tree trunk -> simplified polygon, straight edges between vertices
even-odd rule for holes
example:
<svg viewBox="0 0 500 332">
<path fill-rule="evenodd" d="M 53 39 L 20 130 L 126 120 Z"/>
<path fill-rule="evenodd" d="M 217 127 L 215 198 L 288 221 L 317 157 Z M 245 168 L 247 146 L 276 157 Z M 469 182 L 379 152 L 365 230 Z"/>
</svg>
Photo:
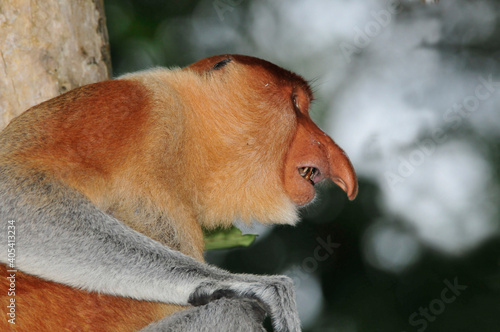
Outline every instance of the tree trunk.
<svg viewBox="0 0 500 332">
<path fill-rule="evenodd" d="M 32 106 L 79 86 L 107 79 L 111 76 L 111 68 L 108 39 L 102 0 L 1 0 L 0 5 L 0 130 L 4 128 L 10 120 Z"/>
</svg>

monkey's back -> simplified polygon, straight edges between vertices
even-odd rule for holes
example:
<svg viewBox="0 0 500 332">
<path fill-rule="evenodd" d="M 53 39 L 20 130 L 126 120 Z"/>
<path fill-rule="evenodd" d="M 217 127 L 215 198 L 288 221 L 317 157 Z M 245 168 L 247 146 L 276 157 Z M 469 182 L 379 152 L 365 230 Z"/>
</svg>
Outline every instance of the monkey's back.
<svg viewBox="0 0 500 332">
<path fill-rule="evenodd" d="M 141 139 L 141 125 L 149 120 L 142 107 L 150 101 L 141 84 L 124 80 L 114 80 L 89 85 L 68 92 L 62 96 L 54 98 L 31 108 L 13 120 L 0 134 L 0 168 L 8 171 L 17 177 L 29 176 L 29 173 L 37 172 L 63 176 L 70 174 L 76 169 L 80 175 L 85 166 L 91 165 L 84 171 L 88 177 L 105 177 L 106 165 L 116 164 L 116 156 L 112 156 L 113 151 L 126 155 L 122 151 Z M 85 291 L 43 279 L 18 271 L 15 274 L 15 324 L 9 323 L 6 314 L 0 322 L 0 331 L 136 331 L 149 324 L 185 307 L 177 305 L 143 301 Z M 10 279 L 0 278 L 0 305 L 6 309 L 11 300 L 9 295 Z M 9 273 L 6 265 L 0 263 L 0 275 L 5 276 Z"/>
</svg>

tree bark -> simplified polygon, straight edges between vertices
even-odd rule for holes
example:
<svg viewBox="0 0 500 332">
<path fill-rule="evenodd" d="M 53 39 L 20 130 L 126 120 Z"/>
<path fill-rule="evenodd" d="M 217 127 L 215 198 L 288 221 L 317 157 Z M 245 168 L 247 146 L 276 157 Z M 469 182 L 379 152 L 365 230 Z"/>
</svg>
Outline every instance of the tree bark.
<svg viewBox="0 0 500 332">
<path fill-rule="evenodd" d="M 0 5 L 0 130 L 4 128 L 10 120 L 32 106 L 79 86 L 107 79 L 111 76 L 111 68 L 108 38 L 104 13 L 103 0 L 1 0 Z"/>
</svg>

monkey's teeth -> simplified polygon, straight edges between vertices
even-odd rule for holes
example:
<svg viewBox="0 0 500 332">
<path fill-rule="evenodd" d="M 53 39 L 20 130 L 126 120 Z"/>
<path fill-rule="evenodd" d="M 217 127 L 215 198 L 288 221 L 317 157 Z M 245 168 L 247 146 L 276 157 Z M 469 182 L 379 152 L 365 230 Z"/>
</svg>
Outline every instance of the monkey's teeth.
<svg viewBox="0 0 500 332">
<path fill-rule="evenodd" d="M 317 175 L 318 171 L 316 168 L 312 167 L 303 167 L 299 168 L 299 174 L 304 178 L 314 185 L 314 177 Z"/>
<path fill-rule="evenodd" d="M 303 178 L 306 175 L 309 170 L 309 167 L 301 167 L 303 168 L 299 168 L 299 173 Z"/>
</svg>

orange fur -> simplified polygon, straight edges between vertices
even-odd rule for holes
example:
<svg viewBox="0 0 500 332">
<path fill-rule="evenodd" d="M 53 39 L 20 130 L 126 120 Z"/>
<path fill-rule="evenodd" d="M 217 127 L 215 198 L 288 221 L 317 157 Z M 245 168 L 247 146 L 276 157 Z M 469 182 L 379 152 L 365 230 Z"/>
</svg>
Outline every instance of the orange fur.
<svg viewBox="0 0 500 332">
<path fill-rule="evenodd" d="M 229 68 L 211 70 L 215 63 L 229 57 L 225 55 L 206 59 L 184 69 L 166 70 L 162 69 L 127 75 L 118 80 L 102 82 L 76 89 L 32 108 L 13 121 L 0 136 L 0 154 L 30 169 L 44 171 L 84 194 L 98 207 L 140 232 L 203 262 L 203 244 L 202 227 L 228 226 L 236 219 L 247 221 L 255 219 L 263 223 L 296 223 L 297 208 L 311 200 L 314 195 L 314 188 L 298 174 L 297 168 L 308 163 L 321 168 L 324 176 L 344 183 L 351 199 L 355 196 L 357 185 L 353 169 L 342 151 L 309 120 L 308 109 L 312 96 L 310 88 L 301 77 L 262 60 L 243 56 L 230 56 L 235 63 Z M 184 307 L 175 305 L 147 302 L 83 291 L 18 272 L 16 277 L 17 331 L 133 331 Z M 8 283 L 3 277 L 0 286 L 0 305 L 6 307 Z M 13 326 L 2 319 L 0 329 L 4 331 Z M 5 266 L 0 266 L 1 276 L 6 274 Z"/>
<path fill-rule="evenodd" d="M 21 272 L 16 272 L 16 303 L 16 324 L 7 323 L 9 318 L 5 313 L 0 322 L 0 331 L 37 331 L 41 332 L 60 331 L 74 332 L 79 331 L 99 332 L 116 331 L 136 331 L 152 322 L 184 308 L 181 306 L 141 301 L 108 295 L 93 293 L 75 289 L 64 285 L 44 280 Z M 8 275 L 6 267 L 0 263 L 0 292 L 0 304 L 1 308 L 7 308 L 10 299 L 8 295 L 9 281 L 4 276 Z"/>
</svg>

